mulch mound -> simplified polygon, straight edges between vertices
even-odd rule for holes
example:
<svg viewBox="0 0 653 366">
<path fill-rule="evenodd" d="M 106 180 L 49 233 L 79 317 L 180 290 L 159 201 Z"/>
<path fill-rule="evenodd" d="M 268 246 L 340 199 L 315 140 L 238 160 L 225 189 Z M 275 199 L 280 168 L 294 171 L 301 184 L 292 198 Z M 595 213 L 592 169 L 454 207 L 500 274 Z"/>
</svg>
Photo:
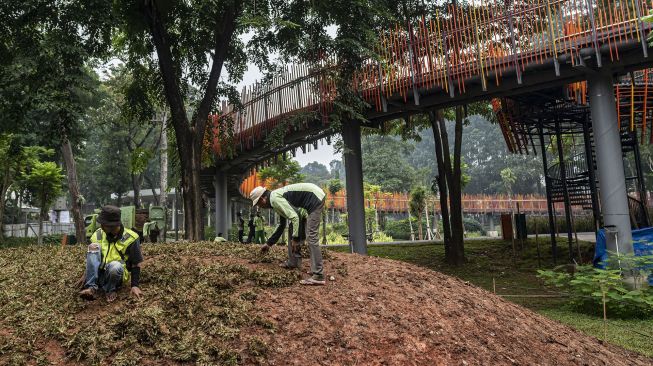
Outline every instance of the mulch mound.
<svg viewBox="0 0 653 366">
<path fill-rule="evenodd" d="M 335 277 L 324 286 L 306 287 L 298 284 L 299 277 L 306 276 L 307 260 L 303 272 L 282 270 L 278 265 L 286 256 L 285 248 L 275 247 L 267 256 L 260 255 L 258 246 L 198 242 L 144 245 L 143 300 L 137 301 L 121 290 L 115 303 L 108 304 L 102 298 L 90 303 L 78 298 L 74 285 L 83 269 L 84 247 L 32 247 L 0 250 L 0 365 L 66 364 L 71 365 L 174 365 L 207 364 L 332 365 L 653 365 L 653 360 L 600 341 L 521 307 L 463 281 L 424 268 L 398 261 L 331 252 L 325 252 L 326 275 Z"/>
<path fill-rule="evenodd" d="M 462 281 L 424 268 L 397 261 L 346 254 L 334 254 L 326 266 L 329 274 L 336 278 L 323 287 L 300 287 L 299 285 L 262 293 L 257 301 L 258 309 L 264 309 L 260 315 L 270 317 L 275 325 L 275 332 L 261 337 L 270 345 L 266 361 L 273 365 L 331 365 L 335 364 L 358 365 L 653 365 L 653 360 L 586 335 L 505 300 L 491 293 Z"/>
</svg>

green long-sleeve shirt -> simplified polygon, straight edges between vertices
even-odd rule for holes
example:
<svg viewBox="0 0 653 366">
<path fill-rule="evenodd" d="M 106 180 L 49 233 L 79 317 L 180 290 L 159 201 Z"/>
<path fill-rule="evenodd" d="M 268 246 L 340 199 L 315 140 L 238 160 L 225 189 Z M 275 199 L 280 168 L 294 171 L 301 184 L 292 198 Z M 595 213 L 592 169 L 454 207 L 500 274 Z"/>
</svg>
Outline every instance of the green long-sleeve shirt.
<svg viewBox="0 0 653 366">
<path fill-rule="evenodd" d="M 293 229 L 292 238 L 299 239 L 299 217 L 295 209 L 305 209 L 309 214 L 321 206 L 326 195 L 324 191 L 316 185 L 311 183 L 301 183 L 297 184 L 292 184 L 275 190 L 270 193 L 270 203 L 273 209 L 281 216 L 289 220 L 293 225 Z"/>
</svg>

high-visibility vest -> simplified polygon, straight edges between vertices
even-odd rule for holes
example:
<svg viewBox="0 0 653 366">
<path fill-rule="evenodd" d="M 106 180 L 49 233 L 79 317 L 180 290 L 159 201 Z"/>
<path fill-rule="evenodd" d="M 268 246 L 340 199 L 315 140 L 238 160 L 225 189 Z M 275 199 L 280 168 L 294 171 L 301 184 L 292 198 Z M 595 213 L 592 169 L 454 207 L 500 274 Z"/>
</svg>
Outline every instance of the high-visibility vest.
<svg viewBox="0 0 653 366">
<path fill-rule="evenodd" d="M 139 239 L 139 235 L 130 229 L 124 228 L 123 235 L 120 239 L 114 242 L 109 242 L 107 234 L 102 229 L 98 229 L 92 236 L 92 242 L 100 245 L 101 253 L 101 264 L 100 269 L 104 270 L 106 264 L 115 261 L 121 261 L 123 268 L 123 282 L 126 283 L 130 280 L 130 274 L 127 270 L 126 265 L 128 258 L 127 250 L 130 245 Z"/>
<path fill-rule="evenodd" d="M 264 222 L 262 217 L 257 216 L 254 218 L 254 222 L 256 230 L 259 231 L 265 230 Z"/>
</svg>

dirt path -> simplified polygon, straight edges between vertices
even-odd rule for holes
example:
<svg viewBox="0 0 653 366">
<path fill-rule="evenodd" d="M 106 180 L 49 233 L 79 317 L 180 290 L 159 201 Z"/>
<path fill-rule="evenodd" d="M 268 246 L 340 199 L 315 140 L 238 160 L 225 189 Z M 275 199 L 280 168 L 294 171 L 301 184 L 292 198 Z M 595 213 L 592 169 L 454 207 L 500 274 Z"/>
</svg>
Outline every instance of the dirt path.
<svg viewBox="0 0 653 366">
<path fill-rule="evenodd" d="M 517 365 L 653 365 L 653 360 L 602 342 L 502 299 L 488 292 L 456 279 L 419 267 L 401 262 L 346 254 L 335 254 L 327 265 L 328 273 L 337 279 L 323 287 L 302 288 L 295 286 L 262 293 L 257 302 L 262 316 L 269 317 L 276 326 L 273 334 L 267 333 L 261 337 L 269 346 L 268 363 L 275 365 Z"/>
</svg>

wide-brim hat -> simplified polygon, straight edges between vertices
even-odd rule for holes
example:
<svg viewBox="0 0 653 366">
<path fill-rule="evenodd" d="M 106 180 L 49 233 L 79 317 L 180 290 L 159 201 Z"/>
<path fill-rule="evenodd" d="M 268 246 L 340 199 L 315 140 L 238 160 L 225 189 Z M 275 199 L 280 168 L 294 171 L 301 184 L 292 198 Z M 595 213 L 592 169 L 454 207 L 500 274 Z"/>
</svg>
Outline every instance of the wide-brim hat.
<svg viewBox="0 0 653 366">
<path fill-rule="evenodd" d="M 251 191 L 250 196 L 251 201 L 252 199 L 253 205 L 254 206 L 256 206 L 258 201 L 265 192 L 266 190 L 264 187 L 260 186 L 258 186 Z"/>
<path fill-rule="evenodd" d="M 113 226 L 117 226 L 121 225 L 121 210 L 117 206 L 107 205 L 102 207 L 101 211 L 98 216 L 96 221 L 102 225 Z"/>
</svg>

